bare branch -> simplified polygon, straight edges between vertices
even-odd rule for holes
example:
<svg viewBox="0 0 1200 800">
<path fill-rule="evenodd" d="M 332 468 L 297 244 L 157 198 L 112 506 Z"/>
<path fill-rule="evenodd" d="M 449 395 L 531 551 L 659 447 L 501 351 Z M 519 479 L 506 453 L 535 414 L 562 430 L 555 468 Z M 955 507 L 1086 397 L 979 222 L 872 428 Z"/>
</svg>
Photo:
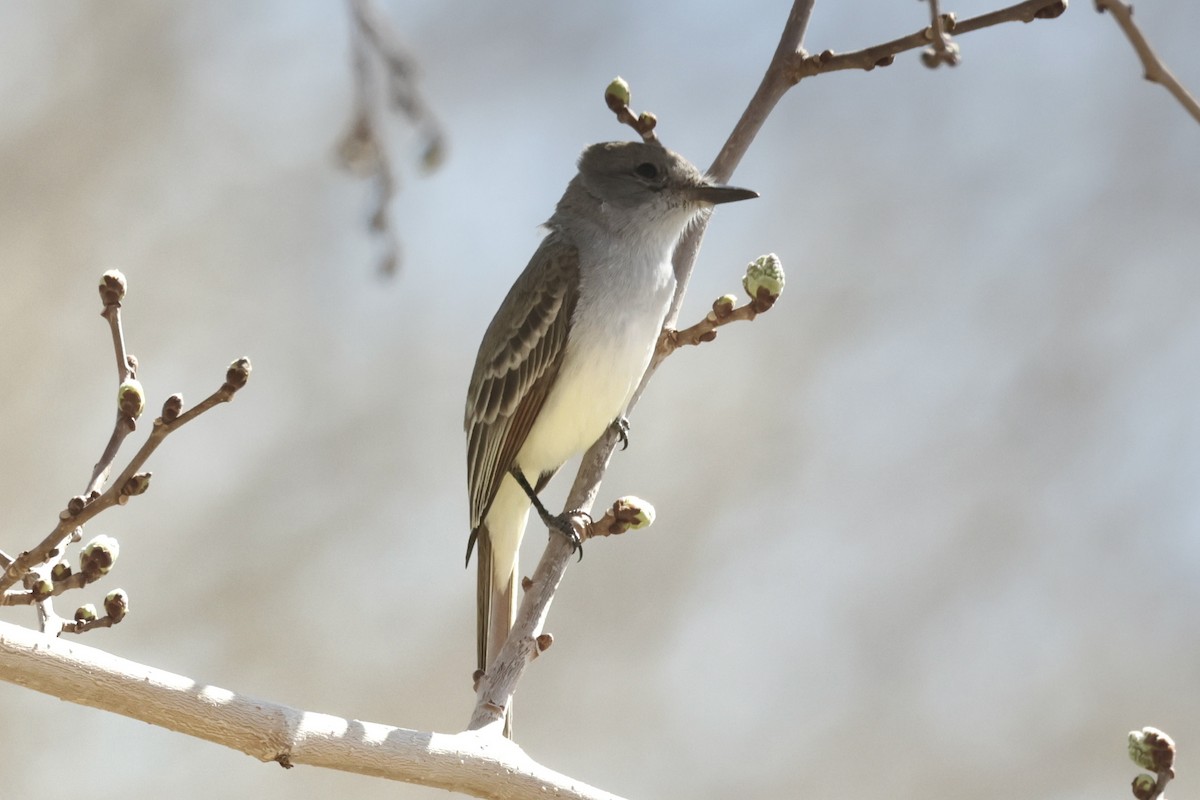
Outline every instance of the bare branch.
<svg viewBox="0 0 1200 800">
<path fill-rule="evenodd" d="M 285 767 L 305 764 L 456 791 L 476 797 L 513 799 L 554 797 L 563 800 L 621 800 L 614 796 L 548 769 L 529 758 L 518 745 L 501 737 L 471 732 L 444 734 L 411 730 L 301 710 L 251 698 L 189 678 L 123 659 L 76 642 L 69 642 L 6 623 L 0 623 L 0 679 L 75 703 L 98 708 L 229 747 L 266 762 L 273 761 Z"/>
<path fill-rule="evenodd" d="M 1110 12 L 1132 45 L 1143 66 L 1145 79 L 1159 84 L 1168 90 L 1196 121 L 1200 123 L 1200 103 L 1179 81 L 1158 57 L 1132 19 L 1133 7 L 1119 0 L 1094 0 L 1099 13 Z"/>
</svg>

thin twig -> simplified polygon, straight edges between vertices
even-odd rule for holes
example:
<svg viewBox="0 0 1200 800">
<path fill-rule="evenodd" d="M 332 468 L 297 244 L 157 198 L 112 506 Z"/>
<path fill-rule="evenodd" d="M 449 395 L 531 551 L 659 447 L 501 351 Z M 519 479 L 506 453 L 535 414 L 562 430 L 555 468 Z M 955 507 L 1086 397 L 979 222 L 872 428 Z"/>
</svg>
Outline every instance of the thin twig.
<svg viewBox="0 0 1200 800">
<path fill-rule="evenodd" d="M 136 379 L 137 362 L 127 351 L 123 333 L 121 305 L 126 293 L 126 279 L 119 271 L 109 270 L 102 275 L 99 288 L 103 306 L 102 316 L 109 324 L 117 366 L 117 381 L 119 387 L 130 379 Z M 124 411 L 119 404 L 113 431 L 82 495 L 89 497 L 100 492 L 107 478 L 113 462 L 124 440 L 136 427 L 134 416 Z"/>
<path fill-rule="evenodd" d="M 930 45 L 929 29 L 925 28 L 901 38 L 853 52 L 839 53 L 827 49 L 814 56 L 799 50 L 791 66 L 791 77 L 795 83 L 807 77 L 828 72 L 857 69 L 866 71 L 890 65 L 897 54 Z M 960 21 L 956 20 L 948 28 L 948 33 L 959 35 L 1010 22 L 1030 22 L 1036 19 L 1051 19 L 1061 15 L 1067 8 L 1067 0 L 1026 0 L 1017 4 Z M 945 22 L 949 18 L 942 15 L 941 19 Z"/>
<path fill-rule="evenodd" d="M 148 438 L 110 487 L 101 495 L 88 501 L 76 510 L 73 506 L 62 513 L 58 524 L 39 544 L 15 558 L 0 575 L 0 592 L 5 591 L 17 583 L 33 566 L 54 557 L 64 542 L 74 535 L 74 531 L 101 512 L 115 505 L 124 505 L 132 494 L 129 485 L 143 464 L 168 435 L 215 406 L 232 400 L 236 392 L 245 384 L 250 372 L 250 360 L 243 358 L 233 363 L 227 372 L 225 384 L 205 400 L 185 413 L 166 419 L 161 416 L 155 420 Z"/>
<path fill-rule="evenodd" d="M 1133 7 L 1119 0 L 1094 0 L 1099 13 L 1110 12 L 1132 45 L 1143 66 L 1145 79 L 1159 84 L 1169 91 L 1196 121 L 1200 123 L 1200 103 L 1179 81 L 1158 57 L 1132 19 Z"/>
</svg>

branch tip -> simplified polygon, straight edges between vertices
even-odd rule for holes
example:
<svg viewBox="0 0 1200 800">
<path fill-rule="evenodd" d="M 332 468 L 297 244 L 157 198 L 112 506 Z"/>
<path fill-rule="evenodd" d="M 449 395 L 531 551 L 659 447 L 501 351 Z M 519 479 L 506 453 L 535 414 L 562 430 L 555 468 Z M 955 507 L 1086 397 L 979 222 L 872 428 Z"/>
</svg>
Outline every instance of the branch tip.
<svg viewBox="0 0 1200 800">
<path fill-rule="evenodd" d="M 116 269 L 103 272 L 99 282 L 99 292 L 102 302 L 106 309 L 111 306 L 120 306 L 125 296 L 127 288 L 127 280 L 123 273 Z"/>
</svg>

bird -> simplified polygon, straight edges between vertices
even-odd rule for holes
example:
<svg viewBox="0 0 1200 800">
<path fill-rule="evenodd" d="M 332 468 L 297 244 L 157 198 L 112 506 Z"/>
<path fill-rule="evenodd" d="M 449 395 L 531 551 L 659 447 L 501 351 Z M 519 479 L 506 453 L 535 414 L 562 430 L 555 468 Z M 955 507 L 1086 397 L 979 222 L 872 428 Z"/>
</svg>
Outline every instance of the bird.
<svg viewBox="0 0 1200 800">
<path fill-rule="evenodd" d="M 717 184 L 680 155 L 652 140 L 639 142 L 603 142 L 586 147 L 579 158 L 578 169 L 545 225 L 546 235 L 504 299 L 483 335 L 468 388 L 464 419 L 470 523 L 466 562 L 477 547 L 477 669 L 485 670 L 506 639 L 516 616 L 518 551 L 532 504 L 547 525 L 574 536 L 566 515 L 550 516 L 537 497 L 564 462 L 587 449 L 613 425 L 624 425 L 624 413 L 653 356 L 676 286 L 671 256 L 684 231 L 714 205 L 758 197 L 755 191 Z"/>
</svg>

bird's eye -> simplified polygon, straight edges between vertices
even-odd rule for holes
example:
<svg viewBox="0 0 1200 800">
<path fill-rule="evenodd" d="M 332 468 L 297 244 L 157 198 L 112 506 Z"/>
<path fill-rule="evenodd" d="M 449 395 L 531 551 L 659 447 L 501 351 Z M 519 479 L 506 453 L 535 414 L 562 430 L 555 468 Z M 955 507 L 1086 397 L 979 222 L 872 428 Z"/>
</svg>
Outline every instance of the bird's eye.
<svg viewBox="0 0 1200 800">
<path fill-rule="evenodd" d="M 659 175 L 659 169 L 655 164 L 648 162 L 643 162 L 636 167 L 634 171 L 637 175 L 645 179 L 651 180 L 656 179 Z"/>
</svg>

